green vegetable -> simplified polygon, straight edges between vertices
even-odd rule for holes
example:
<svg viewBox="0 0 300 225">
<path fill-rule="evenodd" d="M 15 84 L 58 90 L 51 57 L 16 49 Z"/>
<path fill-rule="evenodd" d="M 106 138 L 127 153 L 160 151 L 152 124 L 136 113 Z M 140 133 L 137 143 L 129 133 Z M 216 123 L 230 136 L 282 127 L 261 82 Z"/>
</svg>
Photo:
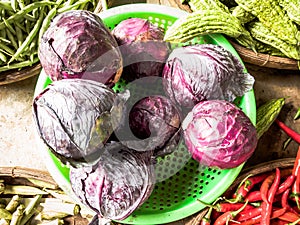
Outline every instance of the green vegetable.
<svg viewBox="0 0 300 225">
<path fill-rule="evenodd" d="M 24 61 L 20 62 L 13 63 L 9 65 L 5 65 L 0 67 L 0 72 L 7 71 L 13 69 L 17 69 L 29 66 L 31 66 L 35 63 L 39 61 L 38 57 L 35 57 L 33 61 L 29 60 Z"/>
<path fill-rule="evenodd" d="M 0 73 L 8 70 L 21 69 L 24 67 L 31 66 L 40 60 L 37 55 L 39 44 L 39 40 L 48 27 L 52 19 L 60 12 L 67 11 L 71 9 L 85 9 L 89 11 L 95 11 L 97 4 L 97 2 L 93 0 L 82 0 L 78 1 L 70 0 L 43 0 L 39 1 L 33 0 L 20 0 L 4 1 L 0 1 Z"/>
<path fill-rule="evenodd" d="M 43 195 L 39 194 L 35 196 L 26 207 L 23 214 L 24 214 L 19 224 L 20 225 L 25 225 L 26 223 L 32 216 L 35 212 L 35 210 L 40 202 L 40 201 L 42 197 L 42 196 Z"/>
<path fill-rule="evenodd" d="M 286 12 L 290 19 L 300 25 L 300 1 L 298 0 L 278 0 L 279 4 Z"/>
<path fill-rule="evenodd" d="M 279 114 L 285 102 L 285 98 L 280 98 L 276 99 L 272 99 L 260 106 L 257 110 L 257 118 L 256 125 L 257 135 L 259 139 L 269 128 L 273 123 Z"/>
<path fill-rule="evenodd" d="M 56 2 L 57 4 L 51 9 L 46 17 L 45 17 L 40 30 L 39 32 L 39 36 L 38 41 L 40 41 L 42 36 L 49 26 L 51 22 L 51 21 L 53 18 L 57 13 L 57 8 L 62 4 L 63 0 L 57 0 Z"/>
<path fill-rule="evenodd" d="M 280 39 L 290 44 L 295 45 L 300 41 L 300 36 L 296 34 L 298 31 L 296 26 L 290 19 L 280 6 L 277 0 L 263 0 L 265 1 L 257 0 L 236 0 L 237 3 L 247 11 L 250 12 L 258 18 L 261 23 Z"/>
<path fill-rule="evenodd" d="M 285 55 L 290 58 L 297 59 L 295 60 L 300 60 L 299 50 L 299 46 L 291 44 L 280 39 L 276 36 L 270 32 L 270 30 L 265 27 L 261 22 L 257 21 L 258 22 L 251 22 L 248 27 L 251 34 L 254 38 L 266 44 L 273 46 L 273 47 L 278 49 Z"/>
<path fill-rule="evenodd" d="M 14 36 L 9 29 L 6 29 L 6 32 L 7 36 L 12 44 L 12 46 L 16 49 L 18 49 L 18 45 L 16 41 Z"/>
<path fill-rule="evenodd" d="M 0 219 L 6 219 L 10 220 L 12 218 L 12 214 L 7 210 L 3 208 L 0 208 Z"/>
<path fill-rule="evenodd" d="M 11 58 L 8 63 L 9 64 L 17 58 L 21 53 L 25 51 L 25 50 L 32 41 L 39 30 L 42 22 L 43 22 L 44 16 L 43 17 L 44 8 L 42 8 L 40 14 L 40 15 L 37 22 L 31 31 L 22 44 L 17 50 Z"/>
<path fill-rule="evenodd" d="M 6 23 L 14 22 L 12 21 L 22 19 L 23 16 L 32 11 L 36 8 L 43 6 L 47 6 L 54 5 L 56 4 L 54 2 L 46 1 L 41 1 L 39 2 L 35 2 L 28 5 L 21 10 L 11 16 L 6 20 L 8 22 Z M 0 29 L 2 29 L 6 27 L 5 22 L 1 22 L 0 25 Z"/>
<path fill-rule="evenodd" d="M 255 19 L 255 17 L 252 13 L 247 11 L 242 7 L 238 5 L 238 6 L 231 8 L 231 14 L 234 16 L 239 19 L 242 24 L 245 24 Z"/>
<path fill-rule="evenodd" d="M 268 44 L 262 43 L 261 41 L 255 40 L 255 47 L 258 52 L 267 54 L 276 56 L 285 57 L 287 56 L 278 49 L 273 47 Z"/>
<path fill-rule="evenodd" d="M 19 204 L 21 199 L 19 195 L 14 195 L 9 202 L 5 208 L 7 210 L 12 213 L 15 211 Z"/>
<path fill-rule="evenodd" d="M 23 204 L 20 204 L 12 214 L 12 219 L 11 217 L 10 225 L 19 225 L 22 218 L 25 207 Z"/>
<path fill-rule="evenodd" d="M 222 3 L 218 0 L 191 0 L 187 3 L 189 4 L 192 11 L 204 10 L 208 10 L 212 9 L 214 10 L 218 10 L 230 13 L 230 12 L 227 6 Z"/>
<path fill-rule="evenodd" d="M 212 33 L 222 33 L 227 35 L 231 37 L 238 37 L 243 33 L 244 29 L 241 25 L 238 19 L 232 16 L 228 16 L 228 13 L 211 9 L 209 10 L 201 10 L 194 12 L 188 14 L 176 20 L 174 24 L 170 26 L 166 32 L 164 40 L 172 42 L 185 42 L 197 36 Z"/>
<path fill-rule="evenodd" d="M 32 195 L 43 194 L 47 194 L 47 192 L 43 191 L 40 189 L 35 187 L 23 185 L 9 185 L 7 184 L 3 193 L 4 194 L 22 195 Z"/>
<path fill-rule="evenodd" d="M 193 37 L 193 33 L 199 35 L 211 33 L 222 33 L 227 35 L 236 39 L 237 42 L 246 47 L 251 49 L 256 52 L 253 38 L 252 37 L 242 24 L 242 22 L 234 16 L 230 12 L 226 5 L 217 0 L 190 0 L 189 4 L 194 14 L 186 16 L 190 21 L 184 21 L 184 18 L 168 29 L 167 34 L 174 32 L 174 29 L 177 29 L 178 31 L 183 28 L 186 33 L 181 35 L 186 35 L 184 40 L 179 39 L 179 41 L 186 41 Z M 232 22 L 222 29 L 221 31 L 219 26 L 224 26 L 224 24 L 229 22 L 230 21 Z M 190 30 L 186 30 L 185 27 L 189 28 L 189 23 L 194 23 L 195 25 L 190 27 Z M 210 12 L 214 11 L 210 16 Z M 206 11 L 208 13 L 201 13 Z M 229 28 L 230 25 L 231 31 Z"/>
</svg>

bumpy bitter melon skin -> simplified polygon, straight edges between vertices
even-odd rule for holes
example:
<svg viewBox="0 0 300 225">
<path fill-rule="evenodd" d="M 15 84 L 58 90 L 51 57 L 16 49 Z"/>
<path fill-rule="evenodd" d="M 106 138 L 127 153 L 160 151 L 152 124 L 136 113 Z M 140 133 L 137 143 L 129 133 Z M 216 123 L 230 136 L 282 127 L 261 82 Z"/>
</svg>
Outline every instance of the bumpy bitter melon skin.
<svg viewBox="0 0 300 225">
<path fill-rule="evenodd" d="M 258 138 L 260 138 L 269 128 L 273 123 L 279 114 L 281 110 L 285 103 L 285 98 L 280 98 L 276 99 L 272 99 L 260 106 L 257 110 L 256 126 L 257 134 Z"/>
<path fill-rule="evenodd" d="M 187 3 L 190 5 L 192 11 L 205 10 L 207 10 L 212 9 L 221 11 L 225 12 L 230 13 L 228 7 L 218 0 L 191 0 Z"/>
<path fill-rule="evenodd" d="M 188 14 L 175 21 L 173 25 L 169 27 L 165 34 L 164 40 L 172 42 L 184 42 L 189 40 L 199 35 L 203 35 L 213 33 L 220 33 L 225 34 L 231 37 L 238 37 L 243 33 L 244 29 L 241 25 L 238 19 L 232 16 L 227 16 L 231 14 L 223 12 L 214 10 L 200 10 Z"/>
<path fill-rule="evenodd" d="M 257 0 L 236 0 L 237 3 L 247 11 L 250 12 L 259 19 L 259 21 L 275 35 L 282 40 L 292 45 L 296 45 L 300 42 L 300 38 L 298 34 L 298 30 L 296 26 L 284 11 L 279 4 L 277 0 L 263 0 L 265 1 Z"/>
<path fill-rule="evenodd" d="M 290 58 L 297 59 L 295 60 L 300 60 L 299 50 L 299 46 L 291 44 L 280 39 L 276 36 L 270 32 L 270 30 L 265 27 L 261 22 L 257 21 L 255 22 L 251 22 L 248 27 L 249 30 L 252 36 L 263 43 L 273 46 L 273 47 L 278 49 L 285 55 Z"/>
<path fill-rule="evenodd" d="M 291 20 L 300 25 L 300 1 L 298 0 L 279 0 L 279 5 L 284 9 Z"/>
<path fill-rule="evenodd" d="M 231 14 L 239 19 L 242 24 L 245 24 L 249 22 L 254 20 L 256 18 L 252 13 L 247 11 L 242 7 L 238 5 L 238 6 L 231 8 Z"/>
</svg>

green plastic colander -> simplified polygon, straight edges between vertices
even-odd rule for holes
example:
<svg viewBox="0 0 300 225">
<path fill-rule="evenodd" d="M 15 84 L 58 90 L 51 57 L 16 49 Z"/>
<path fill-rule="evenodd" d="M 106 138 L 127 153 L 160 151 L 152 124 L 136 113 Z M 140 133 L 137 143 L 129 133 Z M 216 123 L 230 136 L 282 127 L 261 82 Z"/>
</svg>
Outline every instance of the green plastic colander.
<svg viewBox="0 0 300 225">
<path fill-rule="evenodd" d="M 236 168 L 222 170 L 203 166 L 191 158 L 183 142 L 181 143 L 178 148 L 171 154 L 159 159 L 156 166 L 157 183 L 149 199 L 128 218 L 119 222 L 127 224 L 160 224 L 172 222 L 182 219 L 202 210 L 205 206 L 196 200 L 200 198 L 203 202 L 210 203 L 225 192 L 241 171 L 243 165 Z M 103 20 L 107 27 L 113 29 L 120 21 L 134 17 L 144 18 L 161 27 L 166 29 L 177 19 L 188 12 L 166 6 L 153 4 L 138 3 L 120 6 L 112 8 L 98 14 Z M 72 191 L 69 179 L 69 167 L 62 164 L 44 145 L 42 147 L 46 162 L 46 165 L 50 173 L 63 190 L 75 199 L 77 199 Z M 240 107 L 251 120 L 254 125 L 256 121 L 256 105 L 253 89 L 240 98 L 236 99 L 235 103 Z M 190 43 L 210 43 L 222 46 L 231 52 L 241 60 L 238 54 L 225 37 L 219 34 L 211 34 L 196 38 Z M 37 82 L 35 91 L 35 95 L 39 94 L 51 81 L 42 70 Z M 115 91 L 120 91 L 124 86 L 123 82 L 116 86 Z M 138 87 L 136 91 L 141 92 Z"/>
</svg>

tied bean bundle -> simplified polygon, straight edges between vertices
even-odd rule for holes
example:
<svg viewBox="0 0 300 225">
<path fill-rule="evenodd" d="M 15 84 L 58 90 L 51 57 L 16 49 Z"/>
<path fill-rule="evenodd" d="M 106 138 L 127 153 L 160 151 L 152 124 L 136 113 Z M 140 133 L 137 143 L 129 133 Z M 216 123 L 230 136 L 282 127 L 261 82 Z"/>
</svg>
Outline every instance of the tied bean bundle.
<svg viewBox="0 0 300 225">
<path fill-rule="evenodd" d="M 84 10 L 95 11 L 97 7 L 97 0 L 44 0 L 40 1 L 32 0 L 0 0 L 0 73 L 6 71 L 17 69 L 21 69 L 25 67 L 33 65 L 39 61 L 37 51 L 38 53 L 39 40 L 50 24 L 51 21 L 56 14 L 71 10 L 82 9 Z"/>
<path fill-rule="evenodd" d="M 16 179 L 16 181 L 6 177 L 2 180 L 0 176 L 0 225 L 35 225 L 48 224 L 58 225 L 63 224 L 71 217 L 80 215 L 88 220 L 90 220 L 93 214 L 89 209 L 85 209 L 76 203 L 60 189 L 55 185 L 33 178 L 21 178 L 21 180 Z"/>
<path fill-rule="evenodd" d="M 300 1 L 296 0 L 268 0 L 264 1 L 254 0 L 190 0 L 186 0 L 192 11 L 185 19 L 183 18 L 178 21 L 170 27 L 166 41 L 178 42 L 187 41 L 188 38 L 191 38 L 209 33 L 221 33 L 234 40 L 241 45 L 256 52 L 285 57 L 297 60 L 300 60 L 299 56 L 300 52 L 299 45 L 300 47 Z M 211 26 L 220 20 L 225 21 L 227 20 L 231 22 L 224 24 L 224 30 L 215 29 Z M 196 15 L 205 10 L 209 10 L 214 13 L 216 17 L 205 18 L 206 14 L 201 17 Z M 185 32 L 188 28 L 194 29 L 192 37 L 190 31 Z M 229 29 L 226 27 L 234 23 Z M 189 24 L 186 22 L 188 17 Z"/>
</svg>

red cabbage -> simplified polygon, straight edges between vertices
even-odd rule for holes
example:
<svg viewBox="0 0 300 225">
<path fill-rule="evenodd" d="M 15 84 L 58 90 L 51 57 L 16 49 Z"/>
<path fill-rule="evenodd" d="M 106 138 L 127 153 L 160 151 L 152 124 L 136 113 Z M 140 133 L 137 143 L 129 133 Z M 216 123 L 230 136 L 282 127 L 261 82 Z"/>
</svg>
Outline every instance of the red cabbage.
<svg viewBox="0 0 300 225">
<path fill-rule="evenodd" d="M 143 98 L 136 103 L 132 108 L 129 113 L 129 126 L 131 130 L 135 137 L 139 139 L 138 146 L 136 140 L 131 140 L 127 141 L 128 145 L 137 150 L 154 150 L 155 156 L 168 154 L 172 152 L 175 148 L 178 143 L 180 135 L 181 115 L 179 111 L 175 105 L 167 98 L 163 96 L 159 95 L 154 95 Z"/>
<path fill-rule="evenodd" d="M 179 47 L 175 48 L 170 54 L 165 65 L 163 72 L 164 83 L 166 92 L 171 100 L 183 107 L 191 108 L 200 101 L 217 99 L 222 100 L 226 100 L 232 102 L 237 96 L 242 96 L 253 88 L 254 79 L 249 73 L 245 72 L 243 66 L 237 57 L 223 47 L 218 45 L 208 44 L 196 44 L 198 45 Z"/>
<path fill-rule="evenodd" d="M 107 219 L 116 220 L 122 220 L 126 218 L 143 203 L 148 199 L 154 187 L 155 179 L 154 166 L 153 168 L 152 156 L 149 152 L 143 153 L 137 152 L 130 149 L 117 142 L 114 142 L 106 145 L 97 164 L 79 168 L 71 168 L 70 173 L 70 178 L 73 191 L 85 205 L 92 209 L 100 216 Z"/>
<path fill-rule="evenodd" d="M 105 85 L 96 81 L 81 79 L 63 79 L 52 83 L 34 99 L 33 106 L 33 110 L 34 118 L 39 135 L 52 152 L 64 163 L 69 163 L 74 166 L 79 166 L 91 163 L 98 159 L 100 154 L 99 150 L 106 142 L 110 137 L 113 132 L 113 127 L 116 122 L 118 116 L 113 109 L 113 107 L 123 107 L 120 105 L 116 105 L 116 100 L 119 100 L 118 95 Z M 112 118 L 112 112 L 114 115 Z"/>
<path fill-rule="evenodd" d="M 117 41 L 121 52 L 123 57 L 123 61 L 124 70 L 122 76 L 125 80 L 130 81 L 140 78 L 150 76 L 161 76 L 164 64 L 168 55 L 170 51 L 170 47 L 168 43 L 163 41 L 164 33 L 163 29 L 155 25 L 148 20 L 139 18 L 130 18 L 122 21 L 111 31 Z"/>
<path fill-rule="evenodd" d="M 208 100 L 197 103 L 187 115 L 182 124 L 182 128 L 184 133 L 184 137 L 186 145 L 193 158 L 201 163 L 201 164 L 213 167 L 217 167 L 222 169 L 231 168 L 238 166 L 247 160 L 253 153 L 257 145 L 257 135 L 255 127 L 241 109 L 231 103 L 224 100 Z"/>
<path fill-rule="evenodd" d="M 71 10 L 57 15 L 51 23 L 49 27 L 43 35 L 40 44 L 38 53 L 41 64 L 45 72 L 53 81 L 70 78 L 79 78 L 95 80 L 111 86 L 119 80 L 122 72 L 122 58 L 116 41 L 109 30 L 104 24 L 100 17 L 90 11 L 82 10 Z"/>
</svg>

